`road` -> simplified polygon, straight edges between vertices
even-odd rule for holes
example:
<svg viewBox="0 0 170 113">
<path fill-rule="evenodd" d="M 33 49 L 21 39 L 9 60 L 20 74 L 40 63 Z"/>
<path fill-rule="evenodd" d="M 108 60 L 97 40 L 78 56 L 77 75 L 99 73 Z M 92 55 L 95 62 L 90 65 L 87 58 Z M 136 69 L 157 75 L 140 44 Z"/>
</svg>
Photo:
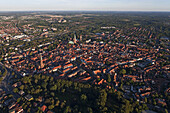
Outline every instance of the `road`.
<svg viewBox="0 0 170 113">
<path fill-rule="evenodd" d="M 12 70 L 6 67 L 7 71 L 7 73 L 3 80 L 2 80 L 0 84 L 0 88 L 4 90 L 6 93 L 7 94 L 12 94 L 13 95 L 15 100 L 20 97 L 19 96 L 19 95 L 14 93 L 13 90 L 11 83 L 10 85 L 10 80 L 12 76 L 11 74 L 12 72 L 10 71 Z M 1 63 L 0 61 L 0 66 L 5 66 Z"/>
</svg>

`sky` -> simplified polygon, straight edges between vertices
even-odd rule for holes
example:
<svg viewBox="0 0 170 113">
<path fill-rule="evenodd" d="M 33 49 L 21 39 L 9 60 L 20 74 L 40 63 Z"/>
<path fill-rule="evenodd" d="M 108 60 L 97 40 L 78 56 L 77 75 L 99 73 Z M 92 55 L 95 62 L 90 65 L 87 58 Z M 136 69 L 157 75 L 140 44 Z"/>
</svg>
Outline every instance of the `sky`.
<svg viewBox="0 0 170 113">
<path fill-rule="evenodd" d="M 170 0 L 1 0 L 0 5 L 0 11 L 166 11 L 170 12 Z"/>
</svg>

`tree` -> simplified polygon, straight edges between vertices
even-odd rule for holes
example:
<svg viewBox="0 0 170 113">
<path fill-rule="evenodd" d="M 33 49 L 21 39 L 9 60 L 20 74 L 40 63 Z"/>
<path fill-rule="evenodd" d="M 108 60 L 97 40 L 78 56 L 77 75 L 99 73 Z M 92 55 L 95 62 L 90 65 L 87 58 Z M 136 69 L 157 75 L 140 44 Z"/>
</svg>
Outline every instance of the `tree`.
<svg viewBox="0 0 170 113">
<path fill-rule="evenodd" d="M 120 88 L 122 91 L 123 87 L 123 83 L 121 83 Z"/>
<path fill-rule="evenodd" d="M 41 89 L 36 89 L 34 92 L 34 94 L 37 94 L 41 92 L 43 90 Z"/>
<path fill-rule="evenodd" d="M 108 108 L 106 107 L 105 107 L 100 111 L 105 112 L 107 112 Z"/>
<path fill-rule="evenodd" d="M 54 81 L 53 80 L 53 77 L 50 77 L 50 82 Z"/>
<path fill-rule="evenodd" d="M 21 98 L 21 97 L 17 99 L 17 102 L 20 102 Z"/>
<path fill-rule="evenodd" d="M 48 83 L 44 82 L 41 84 L 41 85 L 45 90 Z"/>
<path fill-rule="evenodd" d="M 111 82 L 111 78 L 109 73 L 107 76 L 107 82 L 111 83 L 109 82 Z"/>
<path fill-rule="evenodd" d="M 65 89 L 62 89 L 61 92 L 64 93 L 65 91 Z"/>
<path fill-rule="evenodd" d="M 70 106 L 67 106 L 64 112 L 65 113 L 71 112 L 71 110 Z"/>
<path fill-rule="evenodd" d="M 5 77 L 7 73 L 7 72 L 6 68 L 5 71 L 2 76 Z"/>
<path fill-rule="evenodd" d="M 36 85 L 38 83 L 38 79 L 35 79 L 34 82 Z"/>
<path fill-rule="evenodd" d="M 27 112 L 31 112 L 31 108 L 28 108 Z"/>
<path fill-rule="evenodd" d="M 15 93 L 19 92 L 18 91 L 18 88 L 14 88 L 13 91 Z"/>
<path fill-rule="evenodd" d="M 119 99 L 120 101 L 122 94 L 119 90 L 117 93 L 118 97 L 118 101 Z"/>
<path fill-rule="evenodd" d="M 52 94 L 50 95 L 54 97 L 55 96 L 54 92 L 49 93 Z"/>
<path fill-rule="evenodd" d="M 81 100 L 85 101 L 87 98 L 88 97 L 84 94 L 81 95 Z"/>
<path fill-rule="evenodd" d="M 153 103 L 155 106 L 157 104 L 154 98 Z"/>
<path fill-rule="evenodd" d="M 121 69 L 123 70 L 120 70 L 119 74 L 121 74 L 125 75 L 126 74 L 126 70 L 125 69 Z"/>
<path fill-rule="evenodd" d="M 24 89 L 24 85 L 21 85 L 20 88 L 22 91 Z"/>
<path fill-rule="evenodd" d="M 138 112 L 139 111 L 137 107 L 136 109 L 134 110 L 138 113 Z"/>
<path fill-rule="evenodd" d="M 107 94 L 105 90 L 106 89 L 102 89 L 100 92 L 99 98 L 98 101 L 98 105 L 102 105 L 100 106 L 104 107 L 107 100 Z"/>
<path fill-rule="evenodd" d="M 92 108 L 88 107 L 87 111 L 88 109 L 88 113 L 93 113 L 93 112 Z"/>
<path fill-rule="evenodd" d="M 23 107 L 23 109 L 26 109 L 27 107 L 26 103 Z"/>
<path fill-rule="evenodd" d="M 2 76 L 1 78 L 0 76 L 0 83 L 3 79 Z"/>
<path fill-rule="evenodd" d="M 168 113 L 168 111 L 169 110 L 165 109 L 165 113 Z"/>
<path fill-rule="evenodd" d="M 60 106 L 62 109 L 65 105 L 65 102 L 62 102 Z"/>
<path fill-rule="evenodd" d="M 48 109 L 50 109 L 50 110 L 54 108 L 54 105 L 50 105 L 49 104 Z"/>
<path fill-rule="evenodd" d="M 55 85 L 51 87 L 50 90 L 55 91 L 57 89 L 57 85 Z"/>
<path fill-rule="evenodd" d="M 122 106 L 122 110 L 124 110 L 124 113 L 130 113 L 132 111 L 132 107 L 129 101 L 127 100 L 126 99 L 126 104 Z"/>
<path fill-rule="evenodd" d="M 143 104 L 143 109 L 145 110 L 149 109 L 148 108 L 146 104 Z"/>
<path fill-rule="evenodd" d="M 12 72 L 12 76 L 16 75 L 14 74 L 16 73 Z"/>
<path fill-rule="evenodd" d="M 61 101 L 57 100 L 55 105 L 58 106 L 59 106 L 60 102 Z"/>
<path fill-rule="evenodd" d="M 45 102 L 47 104 L 51 103 L 51 100 L 50 99 L 46 99 Z"/>
<path fill-rule="evenodd" d="M 145 102 L 146 103 L 147 103 L 147 99 L 146 96 L 144 100 Z"/>
<path fill-rule="evenodd" d="M 14 96 L 11 94 L 7 97 L 12 98 Z"/>
</svg>

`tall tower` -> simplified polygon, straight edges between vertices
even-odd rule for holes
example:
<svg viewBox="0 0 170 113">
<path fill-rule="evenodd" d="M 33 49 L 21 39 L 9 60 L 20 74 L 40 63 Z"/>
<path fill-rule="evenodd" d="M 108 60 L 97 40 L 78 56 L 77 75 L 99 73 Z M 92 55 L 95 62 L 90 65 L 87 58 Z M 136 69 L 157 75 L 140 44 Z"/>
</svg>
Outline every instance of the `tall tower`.
<svg viewBox="0 0 170 113">
<path fill-rule="evenodd" d="M 40 63 L 41 66 L 40 67 L 41 69 L 44 68 L 43 57 L 42 59 L 42 54 L 40 54 L 40 61 L 41 65 Z"/>
<path fill-rule="evenodd" d="M 76 33 L 74 33 L 74 43 L 78 42 L 77 41 L 76 37 Z"/>
<path fill-rule="evenodd" d="M 82 35 L 80 35 L 80 41 L 82 41 Z"/>
</svg>

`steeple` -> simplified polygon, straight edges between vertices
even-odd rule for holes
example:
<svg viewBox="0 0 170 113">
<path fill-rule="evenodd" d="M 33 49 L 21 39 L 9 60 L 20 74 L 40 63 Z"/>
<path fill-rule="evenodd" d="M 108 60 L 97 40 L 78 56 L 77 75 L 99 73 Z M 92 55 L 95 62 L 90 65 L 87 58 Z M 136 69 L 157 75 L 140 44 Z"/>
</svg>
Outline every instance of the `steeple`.
<svg viewBox="0 0 170 113">
<path fill-rule="evenodd" d="M 78 42 L 77 41 L 76 37 L 76 33 L 74 33 L 74 43 Z"/>
<path fill-rule="evenodd" d="M 80 41 L 82 41 L 82 35 L 80 35 Z"/>
<path fill-rule="evenodd" d="M 41 64 L 41 69 L 44 68 L 43 57 L 42 59 L 42 54 L 40 54 L 40 64 L 41 62 L 40 66 Z"/>
</svg>

